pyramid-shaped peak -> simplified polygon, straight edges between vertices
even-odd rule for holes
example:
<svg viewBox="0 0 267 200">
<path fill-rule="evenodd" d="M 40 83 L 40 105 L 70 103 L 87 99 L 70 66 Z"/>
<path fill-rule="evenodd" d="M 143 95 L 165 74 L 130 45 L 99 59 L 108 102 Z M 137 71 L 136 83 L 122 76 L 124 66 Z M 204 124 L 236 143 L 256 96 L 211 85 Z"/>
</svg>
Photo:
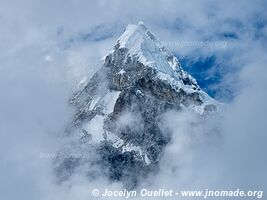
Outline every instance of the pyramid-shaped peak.
<svg viewBox="0 0 267 200">
<path fill-rule="evenodd" d="M 172 55 L 167 48 L 162 45 L 159 39 L 154 36 L 146 27 L 143 22 L 139 22 L 137 25 L 129 24 L 124 32 L 120 37 L 117 42 L 120 48 L 126 48 L 131 56 L 132 55 L 137 56 L 138 60 L 146 66 L 148 66 L 158 70 L 159 71 L 169 75 L 175 78 L 179 79 L 177 72 L 181 70 L 180 65 L 177 58 Z"/>
<path fill-rule="evenodd" d="M 137 25 L 133 24 L 129 24 L 124 32 L 118 40 L 118 42 L 120 45 L 120 47 L 124 47 L 130 49 L 135 48 L 135 50 L 138 50 L 136 49 L 138 46 L 140 51 L 141 45 L 145 46 L 144 45 L 144 43 L 149 43 L 153 42 L 155 44 L 153 45 L 162 46 L 160 43 L 160 42 L 147 28 L 144 23 L 140 21 Z"/>
</svg>

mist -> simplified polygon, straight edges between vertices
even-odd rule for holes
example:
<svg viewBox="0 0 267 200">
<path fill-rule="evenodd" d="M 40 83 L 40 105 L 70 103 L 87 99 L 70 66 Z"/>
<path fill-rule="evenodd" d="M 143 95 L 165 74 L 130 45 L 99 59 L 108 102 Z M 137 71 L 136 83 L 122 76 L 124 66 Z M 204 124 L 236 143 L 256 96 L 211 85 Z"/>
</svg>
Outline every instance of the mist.
<svg viewBox="0 0 267 200">
<path fill-rule="evenodd" d="M 49 199 L 53 200 L 64 199 L 92 199 L 91 192 L 94 188 L 122 189 L 122 183 L 112 183 L 101 175 L 93 181 L 85 177 L 85 170 L 80 169 L 64 184 L 58 185 L 53 174 L 53 158 L 41 158 L 40 154 L 55 154 L 66 144 L 62 135 L 72 119 L 73 109 L 69 104 L 69 99 L 82 83 L 87 81 L 101 66 L 101 60 L 114 46 L 118 37 L 128 23 L 136 23 L 141 20 L 161 40 L 170 44 L 187 41 L 211 41 L 211 46 L 197 46 L 191 45 L 184 47 L 173 45 L 166 46 L 180 59 L 185 57 L 192 61 L 213 55 L 217 57 L 216 64 L 208 71 L 211 78 L 216 71 L 222 76 L 222 80 L 209 87 L 229 89 L 233 96 L 220 113 L 202 118 L 191 112 L 172 112 L 164 114 L 162 124 L 172 133 L 172 140 L 164 152 L 158 173 L 144 181 L 139 187 L 185 189 L 226 189 L 261 190 L 266 191 L 267 187 L 266 166 L 266 133 L 265 129 L 267 108 L 265 101 L 267 97 L 267 69 L 265 56 L 267 39 L 266 12 L 266 1 L 211 1 L 207 0 L 197 1 L 122 1 L 118 0 L 108 1 L 30 1 L 2 0 L 0 4 L 0 89 L 1 93 L 0 104 L 0 177 L 0 199 Z M 222 101 L 227 93 L 221 92 L 215 99 Z M 213 42 L 224 42 L 225 46 L 219 49 Z M 232 33 L 232 38 L 221 37 L 225 33 Z M 100 174 L 99 168 L 94 168 L 94 173 Z"/>
</svg>

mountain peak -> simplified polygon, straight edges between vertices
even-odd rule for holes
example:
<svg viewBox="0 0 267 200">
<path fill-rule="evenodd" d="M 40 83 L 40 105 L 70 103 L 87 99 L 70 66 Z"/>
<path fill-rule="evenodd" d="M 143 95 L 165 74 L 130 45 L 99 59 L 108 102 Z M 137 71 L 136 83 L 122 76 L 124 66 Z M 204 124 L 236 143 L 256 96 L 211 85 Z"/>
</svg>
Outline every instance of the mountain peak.
<svg viewBox="0 0 267 200">
<path fill-rule="evenodd" d="M 121 47 L 130 48 L 131 49 L 135 48 L 135 50 L 140 50 L 141 48 L 141 44 L 147 40 L 149 36 L 151 40 L 152 39 L 150 35 L 152 34 L 148 31 L 147 27 L 145 26 L 143 22 L 139 22 L 138 25 L 133 24 L 129 24 L 126 28 L 124 32 L 118 40 L 117 42 L 119 43 Z M 155 38 L 154 39 L 155 41 Z"/>
<path fill-rule="evenodd" d="M 76 149 L 81 152 L 93 152 L 100 157 L 93 163 L 98 163 L 110 179 L 114 181 L 121 181 L 128 187 L 135 187 L 139 180 L 143 179 L 150 172 L 157 168 L 165 147 L 171 140 L 169 132 L 161 128 L 164 113 L 171 111 L 191 110 L 201 115 L 217 110 L 216 102 L 203 91 L 199 87 L 195 79 L 182 69 L 176 57 L 170 53 L 150 31 L 146 27 L 141 21 L 136 25 L 128 25 L 125 31 L 119 39 L 113 51 L 107 55 L 102 67 L 94 74 L 87 84 L 76 93 L 70 102 L 76 107 L 74 119 L 69 131 L 79 136 L 77 143 L 73 143 L 74 147 L 70 149 Z M 88 160 L 72 160 L 63 158 L 57 168 L 59 172 L 59 177 L 65 177 L 71 174 L 73 170 L 68 168 L 71 162 L 71 166 L 87 165 Z M 88 174 L 94 174 L 89 171 Z"/>
<path fill-rule="evenodd" d="M 180 80 L 181 78 L 177 72 L 182 70 L 179 63 L 177 58 L 171 54 L 169 50 L 166 47 L 162 45 L 159 39 L 147 29 L 143 22 L 139 22 L 138 25 L 129 24 L 126 29 L 124 33 L 121 35 L 117 41 L 119 48 L 123 48 L 127 49 L 129 54 L 138 58 L 138 61 L 147 66 L 153 68 L 162 73 L 167 74 L 176 79 Z"/>
</svg>

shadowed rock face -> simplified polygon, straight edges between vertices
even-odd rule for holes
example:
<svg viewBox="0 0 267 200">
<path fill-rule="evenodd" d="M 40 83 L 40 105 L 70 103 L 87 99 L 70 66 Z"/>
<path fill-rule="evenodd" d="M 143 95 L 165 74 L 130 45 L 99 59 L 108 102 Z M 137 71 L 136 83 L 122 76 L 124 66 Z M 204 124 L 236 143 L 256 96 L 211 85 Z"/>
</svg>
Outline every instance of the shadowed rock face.
<svg viewBox="0 0 267 200">
<path fill-rule="evenodd" d="M 100 166 L 103 174 L 115 181 L 122 181 L 127 187 L 131 188 L 136 186 L 140 178 L 144 178 L 150 173 L 156 172 L 160 159 L 165 147 L 171 140 L 170 133 L 166 132 L 161 129 L 161 115 L 170 110 L 192 109 L 198 111 L 201 115 L 216 110 L 215 101 L 200 89 L 195 80 L 189 75 L 183 71 L 177 59 L 164 47 L 160 43 L 155 36 L 146 29 L 143 24 L 137 26 L 131 25 L 121 37 L 114 48 L 113 52 L 107 55 L 102 67 L 93 76 L 84 88 L 77 92 L 71 100 L 71 104 L 75 106 L 76 112 L 73 122 L 68 131 L 79 136 L 76 142 L 72 142 L 72 148 L 85 152 L 89 151 L 93 152 L 91 157 L 87 158 L 78 158 L 58 159 L 56 166 L 56 172 L 61 179 L 65 179 L 75 171 L 75 167 L 83 165 L 89 168 L 94 165 Z M 88 168 L 88 177 L 91 173 Z"/>
</svg>

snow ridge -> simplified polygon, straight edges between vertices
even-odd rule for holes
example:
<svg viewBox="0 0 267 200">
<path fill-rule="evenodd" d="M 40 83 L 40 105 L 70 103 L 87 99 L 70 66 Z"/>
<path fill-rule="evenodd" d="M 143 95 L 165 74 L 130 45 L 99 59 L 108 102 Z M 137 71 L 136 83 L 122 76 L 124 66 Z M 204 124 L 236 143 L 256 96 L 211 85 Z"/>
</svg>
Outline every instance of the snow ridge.
<svg viewBox="0 0 267 200">
<path fill-rule="evenodd" d="M 125 31 L 122 35 L 117 41 L 120 45 L 121 48 L 128 48 L 130 55 L 136 55 L 141 63 L 154 68 L 161 72 L 168 74 L 175 78 L 180 79 L 174 71 L 180 70 L 180 64 L 177 59 L 173 56 L 171 54 L 161 43 L 158 38 L 155 37 L 146 27 L 142 22 L 139 22 L 138 25 L 128 25 Z"/>
</svg>

